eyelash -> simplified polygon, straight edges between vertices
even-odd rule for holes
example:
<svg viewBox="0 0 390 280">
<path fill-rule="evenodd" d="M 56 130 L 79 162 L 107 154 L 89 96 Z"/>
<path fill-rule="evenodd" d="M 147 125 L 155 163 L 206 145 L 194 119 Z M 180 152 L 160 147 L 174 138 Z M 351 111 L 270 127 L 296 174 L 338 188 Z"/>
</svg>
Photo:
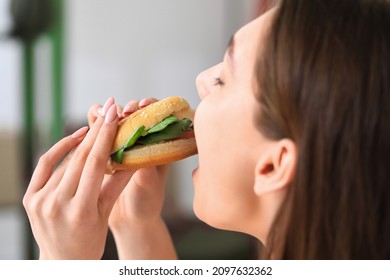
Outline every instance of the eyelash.
<svg viewBox="0 0 390 280">
<path fill-rule="evenodd" d="M 225 83 L 218 77 L 214 79 L 214 86 L 223 86 Z"/>
</svg>

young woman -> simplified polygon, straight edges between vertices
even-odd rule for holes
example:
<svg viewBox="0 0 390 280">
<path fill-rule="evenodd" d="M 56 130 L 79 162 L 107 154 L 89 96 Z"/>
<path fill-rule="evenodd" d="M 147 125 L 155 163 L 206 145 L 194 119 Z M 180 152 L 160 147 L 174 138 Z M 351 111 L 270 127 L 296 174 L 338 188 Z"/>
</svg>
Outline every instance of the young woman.
<svg viewBox="0 0 390 280">
<path fill-rule="evenodd" d="M 385 1 L 349 0 L 292 0 L 281 2 L 275 7 L 237 32 L 232 39 L 222 62 L 200 74 L 197 79 L 197 88 L 202 101 L 197 109 L 194 122 L 199 155 L 199 167 L 193 172 L 194 192 L 194 211 L 199 218 L 214 227 L 244 232 L 255 236 L 265 244 L 264 258 L 281 259 L 386 259 L 390 257 L 390 175 L 387 163 L 390 156 L 390 31 L 390 3 Z M 166 166 L 116 173 L 110 177 L 103 174 L 119 116 L 111 98 L 103 107 L 93 106 L 89 112 L 90 130 L 87 136 L 85 127 L 59 142 L 41 158 L 25 196 L 24 202 L 42 258 L 101 258 L 108 225 L 114 234 L 120 258 L 176 258 L 175 252 L 168 232 L 160 215 L 167 170 Z M 139 102 L 130 102 L 120 114 L 129 114 L 154 100 L 143 100 Z M 53 167 L 68 151 L 72 151 L 53 173 Z"/>
</svg>

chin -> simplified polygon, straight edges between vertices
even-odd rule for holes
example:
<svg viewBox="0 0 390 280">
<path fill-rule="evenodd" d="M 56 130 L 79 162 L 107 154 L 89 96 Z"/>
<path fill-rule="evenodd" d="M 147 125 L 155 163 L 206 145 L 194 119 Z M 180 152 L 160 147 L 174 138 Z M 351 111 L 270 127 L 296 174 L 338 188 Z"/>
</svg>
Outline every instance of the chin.
<svg viewBox="0 0 390 280">
<path fill-rule="evenodd" d="M 234 230 L 229 223 L 230 219 L 224 221 L 223 217 L 221 216 L 220 211 L 211 210 L 209 209 L 205 209 L 205 204 L 199 203 L 198 204 L 195 196 L 193 207 L 194 212 L 197 218 L 211 227 L 223 230 Z"/>
<path fill-rule="evenodd" d="M 210 216 L 211 211 L 207 211 L 204 206 L 205 206 L 205 203 L 199 202 L 199 199 L 197 199 L 196 192 L 195 190 L 195 192 L 193 205 L 193 209 L 194 213 L 198 219 L 213 227 L 215 227 L 210 218 L 211 214 Z M 201 199 L 200 201 L 202 201 Z"/>
</svg>

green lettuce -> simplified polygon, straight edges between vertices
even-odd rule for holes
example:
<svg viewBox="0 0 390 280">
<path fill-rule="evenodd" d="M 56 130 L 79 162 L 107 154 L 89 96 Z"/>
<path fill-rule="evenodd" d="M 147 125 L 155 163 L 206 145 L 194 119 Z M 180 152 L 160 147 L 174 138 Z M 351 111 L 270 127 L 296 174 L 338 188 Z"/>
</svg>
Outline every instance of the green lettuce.
<svg viewBox="0 0 390 280">
<path fill-rule="evenodd" d="M 145 130 L 145 126 L 140 126 L 128 139 L 123 146 L 117 151 L 111 155 L 112 160 L 118 163 L 121 163 L 123 158 L 123 153 L 128 150 L 135 146 L 140 145 L 147 145 L 161 142 L 173 139 L 179 137 L 183 133 L 187 131 L 192 130 L 192 122 L 190 119 L 186 118 L 179 120 L 175 116 L 171 115 L 160 122 L 148 130 Z"/>
</svg>

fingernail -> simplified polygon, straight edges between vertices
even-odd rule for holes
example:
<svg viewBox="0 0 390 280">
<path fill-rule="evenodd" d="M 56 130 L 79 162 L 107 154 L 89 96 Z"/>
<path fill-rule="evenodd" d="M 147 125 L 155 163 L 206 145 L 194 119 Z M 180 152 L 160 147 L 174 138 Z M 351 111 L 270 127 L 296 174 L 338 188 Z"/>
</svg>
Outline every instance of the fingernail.
<svg viewBox="0 0 390 280">
<path fill-rule="evenodd" d="M 109 109 L 115 102 L 114 98 L 112 97 L 110 97 L 103 106 L 100 113 L 103 116 L 105 116 L 107 113 Z"/>
<path fill-rule="evenodd" d="M 85 136 L 85 135 L 87 132 L 89 128 L 90 127 L 87 126 L 83 127 L 74 132 L 71 136 L 72 138 L 77 139 L 82 137 Z"/>
<path fill-rule="evenodd" d="M 97 111 L 101 116 L 102 114 L 102 107 L 99 107 Z"/>
<path fill-rule="evenodd" d="M 132 104 L 125 106 L 125 108 L 123 110 L 122 114 L 125 115 L 123 114 L 128 114 L 132 113 L 136 111 L 136 108 L 134 104 Z"/>
<path fill-rule="evenodd" d="M 139 107 L 144 107 L 150 105 L 150 103 L 151 103 L 149 99 L 145 98 L 146 99 L 142 99 L 139 103 Z"/>
<path fill-rule="evenodd" d="M 117 109 L 115 104 L 114 104 L 110 106 L 107 113 L 105 117 L 105 123 L 109 124 L 110 123 L 111 123 L 116 119 L 117 115 Z"/>
</svg>

